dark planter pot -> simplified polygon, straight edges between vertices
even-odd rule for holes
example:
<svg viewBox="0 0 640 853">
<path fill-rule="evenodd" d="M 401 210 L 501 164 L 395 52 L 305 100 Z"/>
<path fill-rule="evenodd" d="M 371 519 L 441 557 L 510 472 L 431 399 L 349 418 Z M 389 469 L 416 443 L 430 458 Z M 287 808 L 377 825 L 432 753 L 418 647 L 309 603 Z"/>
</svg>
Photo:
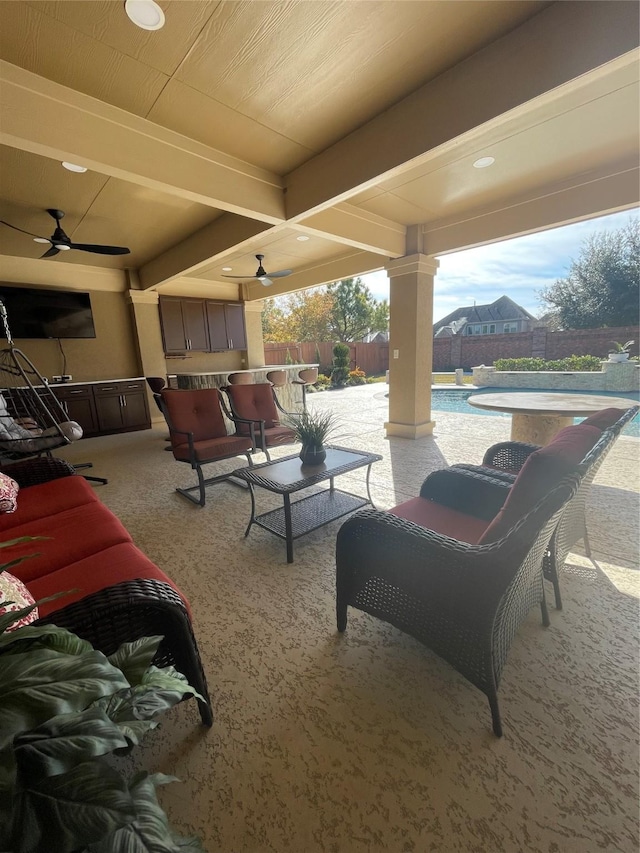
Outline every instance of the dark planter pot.
<svg viewBox="0 0 640 853">
<path fill-rule="evenodd" d="M 326 458 L 326 450 L 322 447 L 303 446 L 299 455 L 301 460 L 304 465 L 313 466 L 322 464 Z"/>
</svg>

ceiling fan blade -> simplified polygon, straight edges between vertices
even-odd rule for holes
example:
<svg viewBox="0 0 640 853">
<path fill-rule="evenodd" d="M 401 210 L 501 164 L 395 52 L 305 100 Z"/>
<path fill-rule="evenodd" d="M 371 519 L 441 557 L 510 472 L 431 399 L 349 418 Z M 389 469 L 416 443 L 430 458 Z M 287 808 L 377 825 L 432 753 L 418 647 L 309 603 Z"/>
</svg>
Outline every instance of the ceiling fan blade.
<svg viewBox="0 0 640 853">
<path fill-rule="evenodd" d="M 94 244 L 89 244 L 69 243 L 69 248 L 94 253 L 109 255 L 121 255 L 130 253 L 130 249 L 125 247 L 110 246 Z"/>
<path fill-rule="evenodd" d="M 291 274 L 292 274 L 292 270 L 282 270 L 274 272 L 268 273 L 269 278 L 274 278 L 285 277 Z"/>
<path fill-rule="evenodd" d="M 260 282 L 263 286 L 270 286 L 272 283 L 271 279 L 267 276 L 265 275 L 263 276 L 256 276 L 256 277 Z"/>
<path fill-rule="evenodd" d="M 59 249 L 55 246 L 52 245 L 40 258 L 41 259 L 52 257 L 60 253 L 60 249 Z"/>
<path fill-rule="evenodd" d="M 0 220 L 0 223 L 5 225 L 15 230 L 33 237 L 37 237 L 44 240 L 45 239 L 50 242 L 48 238 L 42 238 L 38 235 L 33 233 L 17 227 L 3 220 Z"/>
<path fill-rule="evenodd" d="M 243 276 L 237 275 L 230 275 L 222 274 L 222 277 L 232 278 L 233 279 L 237 279 L 248 280 L 254 278 L 254 276 L 252 275 L 247 275 Z"/>
</svg>

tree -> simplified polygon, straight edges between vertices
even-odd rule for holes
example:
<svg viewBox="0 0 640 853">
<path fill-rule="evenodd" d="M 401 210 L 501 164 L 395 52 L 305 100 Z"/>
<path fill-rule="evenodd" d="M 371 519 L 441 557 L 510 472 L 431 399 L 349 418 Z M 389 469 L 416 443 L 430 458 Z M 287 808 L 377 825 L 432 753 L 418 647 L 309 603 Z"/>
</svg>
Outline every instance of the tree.
<svg viewBox="0 0 640 853">
<path fill-rule="evenodd" d="M 354 279 L 350 278 L 328 286 L 327 290 L 333 296 L 333 305 L 330 318 L 330 323 L 334 338 L 341 341 L 354 341 L 363 339 L 369 332 L 387 331 L 389 319 L 389 308 L 386 300 L 379 303 L 374 298 L 367 286 L 363 284 L 360 278 Z"/>
<path fill-rule="evenodd" d="M 540 295 L 557 317 L 561 327 L 571 329 L 625 326 L 637 324 L 640 310 L 640 221 L 632 220 L 626 226 L 615 231 L 598 232 L 591 235 L 583 242 L 578 259 L 572 261 L 566 278 L 556 280 L 554 284 L 542 291 Z"/>
<path fill-rule="evenodd" d="M 329 341 L 333 339 L 329 321 L 332 299 L 324 286 L 297 292 L 273 299 L 265 300 L 265 306 L 263 310 L 263 334 L 265 340 L 279 342 L 300 341 Z"/>
</svg>

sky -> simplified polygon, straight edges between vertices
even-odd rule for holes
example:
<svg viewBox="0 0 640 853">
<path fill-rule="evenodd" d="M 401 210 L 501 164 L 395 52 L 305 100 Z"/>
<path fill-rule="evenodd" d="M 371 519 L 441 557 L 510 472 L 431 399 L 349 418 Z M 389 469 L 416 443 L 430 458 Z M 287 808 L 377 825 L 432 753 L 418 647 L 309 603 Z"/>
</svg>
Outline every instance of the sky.
<svg viewBox="0 0 640 853">
<path fill-rule="evenodd" d="M 594 232 L 619 229 L 640 216 L 640 212 L 636 209 L 593 219 L 554 229 L 440 257 L 440 264 L 435 279 L 434 310 L 434 323 L 457 308 L 490 303 L 503 295 L 508 296 L 536 317 L 546 310 L 538 295 L 542 289 L 567 275 L 572 259 L 578 258 L 583 240 Z M 389 285 L 385 270 L 360 276 L 376 299 L 389 299 Z"/>
</svg>

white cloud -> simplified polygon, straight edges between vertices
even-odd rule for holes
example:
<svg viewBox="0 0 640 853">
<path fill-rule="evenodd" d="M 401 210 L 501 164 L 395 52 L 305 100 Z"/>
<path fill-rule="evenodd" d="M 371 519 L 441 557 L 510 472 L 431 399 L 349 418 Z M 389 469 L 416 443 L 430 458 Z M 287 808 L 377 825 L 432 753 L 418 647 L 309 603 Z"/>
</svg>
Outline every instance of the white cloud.
<svg viewBox="0 0 640 853">
<path fill-rule="evenodd" d="M 490 245 L 442 256 L 435 282 L 434 307 L 434 322 L 456 309 L 466 305 L 490 303 L 505 294 L 536 316 L 545 309 L 538 297 L 539 291 L 567 273 L 572 259 L 577 258 L 584 239 L 594 232 L 622 227 L 639 213 L 635 210 L 618 213 Z M 389 299 L 389 287 L 386 272 L 381 271 L 362 276 L 363 281 L 377 299 Z"/>
</svg>

